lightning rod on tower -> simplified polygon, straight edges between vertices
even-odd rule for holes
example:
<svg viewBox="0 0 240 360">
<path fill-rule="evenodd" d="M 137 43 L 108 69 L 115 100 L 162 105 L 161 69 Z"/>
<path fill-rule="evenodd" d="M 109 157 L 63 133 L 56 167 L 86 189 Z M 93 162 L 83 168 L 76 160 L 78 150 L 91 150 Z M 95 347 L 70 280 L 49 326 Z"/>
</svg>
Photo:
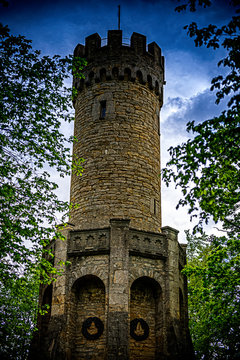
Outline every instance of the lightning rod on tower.
<svg viewBox="0 0 240 360">
<path fill-rule="evenodd" d="M 118 5 L 118 30 L 120 30 L 120 5 Z"/>
</svg>

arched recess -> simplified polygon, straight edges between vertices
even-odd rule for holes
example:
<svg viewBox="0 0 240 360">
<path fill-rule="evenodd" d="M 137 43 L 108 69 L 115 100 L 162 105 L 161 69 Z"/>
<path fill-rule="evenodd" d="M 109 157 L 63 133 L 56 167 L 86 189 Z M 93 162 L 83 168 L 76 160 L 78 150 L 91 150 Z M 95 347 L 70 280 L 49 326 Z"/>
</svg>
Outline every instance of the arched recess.
<svg viewBox="0 0 240 360">
<path fill-rule="evenodd" d="M 76 280 L 72 287 L 69 311 L 69 346 L 72 360 L 83 359 L 100 359 L 105 357 L 106 341 L 105 301 L 105 286 L 101 279 L 93 275 L 87 275 Z"/>
<path fill-rule="evenodd" d="M 106 81 L 106 69 L 104 68 L 103 67 L 100 71 L 100 81 Z"/>
<path fill-rule="evenodd" d="M 119 69 L 116 67 L 115 66 L 112 70 L 112 74 L 114 79 L 117 79 L 119 74 Z"/>
<path fill-rule="evenodd" d="M 89 74 L 89 82 L 92 83 L 94 78 L 94 73 L 92 70 Z"/>
<path fill-rule="evenodd" d="M 84 88 L 85 83 L 84 79 L 81 79 L 80 82 L 80 90 L 81 92 Z"/>
<path fill-rule="evenodd" d="M 52 284 L 47 286 L 43 294 L 41 309 L 47 312 L 43 315 L 40 315 L 41 327 L 40 325 L 41 332 L 42 334 L 46 334 L 51 316 L 52 297 L 53 286 L 52 285 Z"/>
<path fill-rule="evenodd" d="M 147 359 L 150 360 L 157 359 L 162 352 L 163 346 L 163 305 L 161 288 L 157 281 L 148 277 L 140 277 L 133 282 L 130 292 L 130 360 L 143 360 Z"/>
<path fill-rule="evenodd" d="M 125 68 L 124 71 L 124 80 L 129 81 L 131 80 L 131 70 L 129 68 Z"/>
<path fill-rule="evenodd" d="M 149 75 L 147 75 L 147 80 L 149 89 L 152 90 L 153 89 L 152 82 L 152 77 Z"/>
<path fill-rule="evenodd" d="M 139 82 L 140 83 L 142 84 L 143 82 L 143 75 L 141 71 L 139 69 L 136 73 L 136 78 Z"/>
</svg>

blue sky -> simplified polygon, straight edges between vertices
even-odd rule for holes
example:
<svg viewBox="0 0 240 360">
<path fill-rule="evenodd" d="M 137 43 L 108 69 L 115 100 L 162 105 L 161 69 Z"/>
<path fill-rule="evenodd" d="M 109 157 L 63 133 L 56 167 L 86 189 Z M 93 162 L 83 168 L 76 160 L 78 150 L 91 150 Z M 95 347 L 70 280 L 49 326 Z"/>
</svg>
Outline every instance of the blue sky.
<svg viewBox="0 0 240 360">
<path fill-rule="evenodd" d="M 193 40 L 188 37 L 183 27 L 192 21 L 196 21 L 201 27 L 211 23 L 219 25 L 227 22 L 234 11 L 228 4 L 228 0 L 215 0 L 216 5 L 206 10 L 201 9 L 194 13 L 177 13 L 173 10 L 178 4 L 178 0 L 104 0 L 100 1 L 88 0 L 48 0 L 10 0 L 8 8 L 3 8 L 0 4 L 0 22 L 8 25 L 12 33 L 16 35 L 20 34 L 33 41 L 33 47 L 42 51 L 44 55 L 51 55 L 55 54 L 66 55 L 70 54 L 78 43 L 84 44 L 85 37 L 96 32 L 103 38 L 107 38 L 107 31 L 118 27 L 118 5 L 121 5 L 121 26 L 124 38 L 129 38 L 134 31 L 147 36 L 147 43 L 154 41 L 162 48 L 162 53 L 165 57 L 166 84 L 164 95 L 164 104 L 161 114 L 161 157 L 163 166 L 168 158 L 167 148 L 185 141 L 189 135 L 185 132 L 186 122 L 193 120 L 200 121 L 217 115 L 223 109 L 223 105 L 216 106 L 213 94 L 209 91 L 211 79 L 220 73 L 216 63 L 225 53 L 221 50 L 215 50 L 195 47 Z M 184 229 L 192 228 L 186 209 L 175 211 L 178 198 L 181 194 L 172 187 L 166 189 L 163 185 L 162 198 L 163 225 L 169 225 L 180 230 L 180 241 L 184 240 Z M 60 183 L 59 193 L 69 196 L 69 180 Z M 69 127 L 66 131 L 71 134 L 73 127 Z"/>
</svg>

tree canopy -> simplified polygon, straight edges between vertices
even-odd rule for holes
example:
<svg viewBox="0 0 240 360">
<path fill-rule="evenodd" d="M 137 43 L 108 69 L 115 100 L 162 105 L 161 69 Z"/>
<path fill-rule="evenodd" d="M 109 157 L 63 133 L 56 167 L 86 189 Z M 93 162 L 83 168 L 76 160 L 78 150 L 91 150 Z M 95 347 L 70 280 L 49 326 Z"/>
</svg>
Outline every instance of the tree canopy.
<svg viewBox="0 0 240 360">
<path fill-rule="evenodd" d="M 72 160 L 70 147 L 74 137 L 68 138 L 60 131 L 63 120 L 69 122 L 73 120 L 72 107 L 72 89 L 66 85 L 70 76 L 81 77 L 81 70 L 86 63 L 83 59 L 70 56 L 63 58 L 59 56 L 42 56 L 40 51 L 32 49 L 31 41 L 22 36 L 13 36 L 7 26 L 0 25 L 0 193 L 0 309 L 1 315 L 0 319 L 1 333 L 0 356 L 9 359 L 25 359 L 27 350 L 34 325 L 37 305 L 37 295 L 40 281 L 52 281 L 51 277 L 58 271 L 54 268 L 51 260 L 53 256 L 48 245 L 57 237 L 64 239 L 56 226 L 59 222 L 59 214 L 67 214 L 70 206 L 67 202 L 59 200 L 56 194 L 57 184 L 53 182 L 49 173 L 51 169 L 58 172 L 60 176 L 69 175 L 71 170 L 81 175 L 83 159 L 79 158 Z M 47 256 L 42 256 L 45 251 Z"/>
<path fill-rule="evenodd" d="M 13 274 L 7 278 L 3 283 L 1 280 L 0 301 L 0 356 L 2 360 L 22 360 L 27 358 L 29 347 L 33 332 L 36 328 L 36 322 L 38 310 L 39 284 L 39 273 L 32 271 L 26 271 L 20 276 Z"/>
<path fill-rule="evenodd" d="M 182 191 L 182 197 L 179 201 L 178 206 L 188 206 L 189 216 L 198 218 L 198 223 L 194 231 L 203 231 L 204 224 L 212 219 L 216 222 L 222 221 L 225 235 L 220 237 L 203 235 L 199 237 L 187 233 L 188 249 L 188 262 L 183 271 L 188 276 L 188 284 L 189 324 L 197 359 L 213 360 L 240 359 L 240 323 L 239 319 L 240 303 L 240 215 L 239 211 L 240 199 L 240 119 L 239 115 L 240 105 L 240 31 L 239 0 L 231 0 L 230 4 L 235 11 L 228 23 L 221 26 L 212 24 L 200 29 L 195 22 L 185 27 L 189 36 L 193 38 L 196 46 L 206 46 L 214 50 L 220 47 L 225 50 L 226 57 L 217 62 L 221 72 L 212 79 L 211 89 L 218 105 L 223 98 L 227 100 L 227 107 L 220 115 L 210 119 L 203 119 L 198 123 L 192 121 L 187 124 L 187 130 L 190 134 L 190 138 L 185 143 L 169 149 L 170 159 L 163 171 L 163 179 L 168 186 L 172 180 Z M 217 6 L 218 2 L 207 0 L 190 0 L 179 5 L 175 10 L 180 12 L 185 10 L 196 11 L 198 6 L 206 8 L 210 6 Z"/>
<path fill-rule="evenodd" d="M 188 277 L 188 286 L 189 296 L 188 300 L 189 316 L 189 325 L 196 354 L 197 359 L 211 359 L 225 360 L 240 359 L 240 323 L 239 319 L 240 305 L 240 239 L 230 236 L 223 236 L 218 238 L 214 236 L 209 237 L 205 235 L 198 237 L 191 235 L 188 231 L 187 235 L 188 245 L 188 261 L 187 265 L 183 271 Z"/>
<path fill-rule="evenodd" d="M 52 226 L 56 224 L 58 213 L 67 212 L 69 204 L 59 200 L 54 192 L 57 186 L 51 179 L 47 169 L 54 168 L 63 176 L 70 173 L 71 167 L 71 155 L 69 146 L 73 139 L 67 139 L 60 130 L 62 121 L 73 121 L 71 110 L 71 90 L 65 84 L 75 65 L 71 57 L 60 58 L 56 55 L 52 57 L 41 55 L 40 51 L 32 49 L 31 42 L 24 37 L 11 35 L 8 28 L 0 25 L 0 79 L 1 83 L 0 96 L 0 160 L 0 199 L 0 222 L 1 226 L 0 230 L 1 240 L 0 251 L 1 265 L 0 270 L 6 270 L 28 261 L 32 262 L 32 256 L 36 254 L 36 250 L 57 230 Z M 74 61 L 79 63 L 82 59 L 75 59 Z M 81 68 L 85 63 L 81 62 Z M 77 170 L 82 171 L 81 166 Z"/>
<path fill-rule="evenodd" d="M 228 23 L 220 27 L 211 24 L 207 27 L 201 28 L 194 22 L 185 27 L 190 37 L 194 38 L 196 46 L 206 46 L 213 49 L 221 47 L 226 50 L 226 57 L 219 60 L 218 67 L 224 67 L 223 73 L 212 79 L 211 91 L 215 90 L 217 104 L 224 98 L 228 99 L 227 107 L 220 116 L 209 119 L 205 119 L 197 125 L 193 120 L 187 124 L 187 132 L 195 135 L 186 142 L 176 147 L 171 147 L 169 151 L 171 158 L 163 172 L 163 179 L 168 186 L 172 180 L 181 188 L 183 196 L 177 206 L 187 205 L 192 218 L 198 216 L 199 223 L 194 230 L 201 230 L 204 223 L 211 218 L 216 222 L 220 220 L 227 224 L 235 225 L 236 231 L 240 230 L 239 213 L 238 209 L 240 198 L 239 186 L 240 180 L 240 119 L 239 115 L 240 105 L 240 33 L 239 0 L 229 1 L 236 11 Z M 177 7 L 176 11 L 183 11 L 189 7 L 191 11 L 195 11 L 197 5 L 208 7 L 212 2 L 208 0 L 190 1 Z"/>
</svg>

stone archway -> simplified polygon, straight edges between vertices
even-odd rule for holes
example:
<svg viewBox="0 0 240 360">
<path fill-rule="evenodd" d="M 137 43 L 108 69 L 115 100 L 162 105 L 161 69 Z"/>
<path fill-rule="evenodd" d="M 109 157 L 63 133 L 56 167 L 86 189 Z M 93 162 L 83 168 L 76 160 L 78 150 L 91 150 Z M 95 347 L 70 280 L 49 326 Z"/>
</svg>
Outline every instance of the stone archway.
<svg viewBox="0 0 240 360">
<path fill-rule="evenodd" d="M 103 282 L 97 276 L 87 275 L 76 280 L 72 287 L 70 303 L 69 320 L 69 347 L 71 360 L 86 359 L 90 360 L 104 359 L 106 346 L 106 332 L 105 309 L 105 287 Z"/>
<path fill-rule="evenodd" d="M 134 281 L 131 287 L 130 298 L 130 360 L 152 360 L 158 358 L 158 354 L 161 353 L 161 345 L 163 325 L 163 310 L 162 293 L 160 285 L 153 279 L 144 276 L 139 278 Z"/>
<path fill-rule="evenodd" d="M 41 321 L 40 329 L 42 335 L 43 333 L 43 336 L 47 333 L 50 320 L 51 316 L 52 299 L 53 285 L 51 284 L 52 285 L 48 285 L 44 291 L 41 305 L 42 309 L 47 312 L 44 315 L 40 316 L 40 323 Z"/>
</svg>

